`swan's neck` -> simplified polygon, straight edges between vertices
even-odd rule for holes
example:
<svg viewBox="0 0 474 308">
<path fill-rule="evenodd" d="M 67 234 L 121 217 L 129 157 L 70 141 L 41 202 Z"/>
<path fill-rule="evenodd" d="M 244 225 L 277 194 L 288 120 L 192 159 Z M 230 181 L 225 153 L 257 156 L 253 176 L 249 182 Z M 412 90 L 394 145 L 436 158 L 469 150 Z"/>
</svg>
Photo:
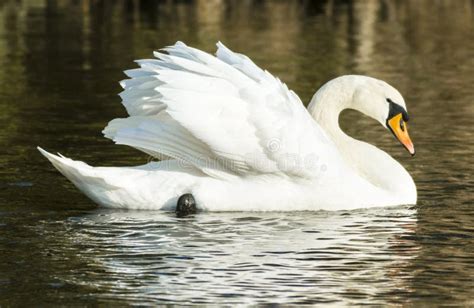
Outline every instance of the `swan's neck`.
<svg viewBox="0 0 474 308">
<path fill-rule="evenodd" d="M 359 106 L 353 104 L 354 85 L 341 83 L 331 84 L 330 83 L 325 85 L 315 94 L 308 107 L 308 111 L 336 145 L 342 157 L 353 170 L 360 176 L 372 184 L 393 194 L 398 193 L 406 195 L 411 194 L 414 186 L 412 179 L 406 170 L 395 160 L 385 152 L 370 144 L 354 139 L 343 132 L 339 125 L 339 116 L 342 111 L 346 109 L 355 109 L 367 113 Z"/>
</svg>

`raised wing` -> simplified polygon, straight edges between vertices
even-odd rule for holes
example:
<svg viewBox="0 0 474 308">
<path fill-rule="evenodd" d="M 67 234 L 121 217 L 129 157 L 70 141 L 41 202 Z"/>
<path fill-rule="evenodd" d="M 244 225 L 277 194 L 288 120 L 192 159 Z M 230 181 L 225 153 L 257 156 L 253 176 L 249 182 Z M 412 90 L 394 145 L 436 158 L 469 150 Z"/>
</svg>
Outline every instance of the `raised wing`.
<svg viewBox="0 0 474 308">
<path fill-rule="evenodd" d="M 164 50 L 169 54 L 154 52 L 157 59 L 136 61 L 141 67 L 124 72 L 131 78 L 120 82 L 124 90 L 120 95 L 130 117 L 111 121 L 104 131 L 104 135 L 119 144 L 129 145 L 159 158 L 173 158 L 188 164 L 213 177 L 222 178 L 251 175 L 272 174 L 311 177 L 315 172 L 304 163 L 309 159 L 317 158 L 330 144 L 326 136 L 310 116 L 297 95 L 278 79 L 254 64 L 248 57 L 230 51 L 222 43 L 218 43 L 217 57 L 178 42 Z"/>
</svg>

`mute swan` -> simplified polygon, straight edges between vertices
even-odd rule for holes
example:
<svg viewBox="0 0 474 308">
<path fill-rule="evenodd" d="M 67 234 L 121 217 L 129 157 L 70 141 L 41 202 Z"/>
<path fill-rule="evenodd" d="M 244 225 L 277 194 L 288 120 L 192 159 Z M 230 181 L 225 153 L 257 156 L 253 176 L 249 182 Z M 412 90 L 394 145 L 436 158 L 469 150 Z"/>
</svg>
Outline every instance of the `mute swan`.
<svg viewBox="0 0 474 308">
<path fill-rule="evenodd" d="M 199 210 L 220 211 L 265 211 L 340 210 L 417 203 L 416 185 L 407 171 L 388 154 L 374 146 L 354 139 L 345 134 L 338 125 L 338 118 L 341 111 L 348 108 L 357 110 L 374 119 L 390 130 L 413 156 L 415 151 L 407 130 L 408 117 L 404 100 L 398 91 L 383 81 L 364 76 L 348 75 L 329 81 L 317 91 L 306 109 L 297 95 L 277 78 L 257 66 L 245 55 L 234 53 L 219 42 L 216 57 L 178 41 L 175 45 L 165 48 L 166 54 L 154 52 L 156 59 L 138 60 L 140 68 L 124 71 L 129 78 L 120 83 L 124 90 L 120 95 L 130 117 L 112 120 L 104 130 L 104 135 L 116 143 L 130 146 L 162 160 L 135 167 L 92 167 L 82 162 L 51 154 L 38 147 L 39 151 L 65 176 L 95 202 L 105 207 L 135 209 L 174 210 L 181 195 L 192 196 Z"/>
</svg>

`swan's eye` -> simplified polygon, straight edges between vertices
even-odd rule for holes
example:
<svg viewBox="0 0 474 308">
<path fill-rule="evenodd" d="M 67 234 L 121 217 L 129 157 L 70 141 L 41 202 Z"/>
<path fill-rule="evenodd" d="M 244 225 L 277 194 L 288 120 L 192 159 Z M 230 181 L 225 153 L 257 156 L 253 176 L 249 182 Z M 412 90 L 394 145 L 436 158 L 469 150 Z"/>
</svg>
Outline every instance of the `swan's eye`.
<svg viewBox="0 0 474 308">
<path fill-rule="evenodd" d="M 403 131 L 405 131 L 405 125 L 403 119 L 401 119 L 400 122 L 400 129 Z"/>
</svg>

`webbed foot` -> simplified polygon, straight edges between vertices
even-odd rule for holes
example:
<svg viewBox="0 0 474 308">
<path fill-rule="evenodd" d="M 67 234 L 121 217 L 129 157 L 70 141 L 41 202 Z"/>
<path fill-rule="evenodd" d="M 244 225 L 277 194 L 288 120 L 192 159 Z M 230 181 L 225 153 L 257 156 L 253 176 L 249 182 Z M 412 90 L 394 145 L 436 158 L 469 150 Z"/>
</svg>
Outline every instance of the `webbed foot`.
<svg viewBox="0 0 474 308">
<path fill-rule="evenodd" d="M 184 217 L 191 214 L 195 214 L 197 210 L 195 200 L 192 194 L 188 193 L 183 195 L 178 199 L 177 203 L 176 212 L 177 217 Z"/>
</svg>

